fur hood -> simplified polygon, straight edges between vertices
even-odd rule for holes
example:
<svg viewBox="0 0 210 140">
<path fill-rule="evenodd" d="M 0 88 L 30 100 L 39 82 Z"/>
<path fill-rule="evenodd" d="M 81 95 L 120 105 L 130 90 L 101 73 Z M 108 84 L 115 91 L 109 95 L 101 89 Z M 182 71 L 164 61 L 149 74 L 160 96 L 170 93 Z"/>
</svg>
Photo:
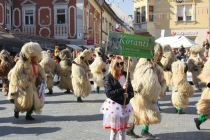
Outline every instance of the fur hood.
<svg viewBox="0 0 210 140">
<path fill-rule="evenodd" d="M 38 62 L 41 61 L 42 57 L 42 50 L 41 46 L 37 43 L 33 42 L 29 42 L 25 44 L 24 44 L 22 48 L 21 47 L 21 52 L 20 52 L 26 59 L 30 59 L 32 57 L 36 57 Z"/>
<path fill-rule="evenodd" d="M 198 45 L 195 45 L 190 48 L 190 53 L 193 54 L 198 54 L 202 51 L 202 47 Z"/>
<path fill-rule="evenodd" d="M 210 57 L 204 65 L 204 67 L 200 75 L 199 74 L 199 78 L 202 82 L 209 83 L 210 82 Z"/>
<path fill-rule="evenodd" d="M 74 62 L 79 63 L 81 62 L 82 59 L 84 62 L 88 62 L 88 60 L 90 60 L 92 56 L 92 51 L 91 50 L 87 50 L 87 49 L 83 51 L 78 57 L 74 59 Z"/>
<path fill-rule="evenodd" d="M 61 59 L 63 60 L 71 58 L 71 54 L 69 50 L 67 49 L 65 49 L 60 52 L 61 54 Z"/>
<path fill-rule="evenodd" d="M 155 62 L 160 60 L 158 59 L 161 59 L 160 56 L 163 52 L 162 46 L 158 44 L 157 43 L 154 47 L 154 55 L 153 59 Z"/>
</svg>

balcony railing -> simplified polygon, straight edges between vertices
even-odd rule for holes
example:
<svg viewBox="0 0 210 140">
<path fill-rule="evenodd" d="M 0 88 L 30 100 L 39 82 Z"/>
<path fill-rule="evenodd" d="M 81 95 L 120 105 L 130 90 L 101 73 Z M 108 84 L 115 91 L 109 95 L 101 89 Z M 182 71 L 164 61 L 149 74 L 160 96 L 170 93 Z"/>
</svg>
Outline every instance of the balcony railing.
<svg viewBox="0 0 210 140">
<path fill-rule="evenodd" d="M 54 28 L 54 37 L 60 39 L 67 39 L 68 37 L 68 29 L 66 24 L 61 24 L 63 25 L 55 25 Z"/>
<path fill-rule="evenodd" d="M 24 33 L 32 35 L 35 35 L 36 34 L 36 30 L 34 29 L 37 29 L 33 26 L 23 26 L 22 30 L 23 32 Z"/>
<path fill-rule="evenodd" d="M 134 29 L 135 33 L 138 33 L 147 32 L 147 23 L 134 23 Z"/>
</svg>

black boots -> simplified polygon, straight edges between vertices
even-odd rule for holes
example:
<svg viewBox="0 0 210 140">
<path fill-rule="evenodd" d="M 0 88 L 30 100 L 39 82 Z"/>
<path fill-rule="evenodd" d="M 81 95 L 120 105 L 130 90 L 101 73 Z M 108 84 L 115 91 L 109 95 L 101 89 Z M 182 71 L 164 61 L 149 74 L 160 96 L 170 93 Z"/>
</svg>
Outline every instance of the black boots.
<svg viewBox="0 0 210 140">
<path fill-rule="evenodd" d="M 202 122 L 197 118 L 194 118 L 194 123 L 195 121 L 196 127 L 199 131 L 200 130 L 200 126 Z"/>
<path fill-rule="evenodd" d="M 179 114 L 184 114 L 186 113 L 182 110 L 184 109 L 177 109 L 176 107 L 176 113 Z"/>
<path fill-rule="evenodd" d="M 73 93 L 69 90 L 71 89 L 67 89 L 64 93 L 67 94 L 71 94 Z"/>
<path fill-rule="evenodd" d="M 48 93 L 46 94 L 51 95 L 53 94 L 53 90 L 51 89 L 50 88 Z"/>
<path fill-rule="evenodd" d="M 130 128 L 132 129 L 128 129 L 126 133 L 127 135 L 132 137 L 133 138 L 142 138 L 140 136 L 135 134 L 134 129 L 135 128 Z"/>
<path fill-rule="evenodd" d="M 31 116 L 34 110 L 34 104 L 31 109 L 26 113 L 26 115 L 25 119 L 28 120 L 36 120 Z"/>
<path fill-rule="evenodd" d="M 68 89 L 63 93 L 68 94 L 70 93 L 70 90 Z"/>
<path fill-rule="evenodd" d="M 97 86 L 96 89 L 96 91 L 99 95 L 100 91 L 100 87 Z"/>
<path fill-rule="evenodd" d="M 18 111 L 14 111 L 14 116 L 17 120 L 19 117 L 19 112 Z"/>
<path fill-rule="evenodd" d="M 26 115 L 25 119 L 28 120 L 36 120 L 30 115 Z"/>
<path fill-rule="evenodd" d="M 77 97 L 77 102 L 81 102 L 79 103 L 83 102 L 81 97 Z"/>
<path fill-rule="evenodd" d="M 150 132 L 142 130 L 141 134 L 142 136 L 143 137 L 148 139 L 152 139 L 150 140 L 155 139 L 156 139 L 158 138 L 150 133 Z"/>
</svg>

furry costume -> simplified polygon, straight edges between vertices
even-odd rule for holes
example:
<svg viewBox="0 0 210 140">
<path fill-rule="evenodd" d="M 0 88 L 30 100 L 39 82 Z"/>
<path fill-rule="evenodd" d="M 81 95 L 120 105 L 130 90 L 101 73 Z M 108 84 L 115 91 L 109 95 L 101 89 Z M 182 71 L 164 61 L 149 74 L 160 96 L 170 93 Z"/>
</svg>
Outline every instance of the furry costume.
<svg viewBox="0 0 210 140">
<path fill-rule="evenodd" d="M 95 51 L 96 57 L 94 61 L 90 66 L 91 73 L 93 74 L 93 80 L 95 84 L 99 87 L 103 87 L 104 85 L 104 74 L 106 71 L 106 65 L 101 56 L 101 54 L 99 50 L 100 49 L 96 49 Z"/>
<path fill-rule="evenodd" d="M 130 79 L 133 80 L 133 76 L 135 68 L 138 62 L 138 58 L 134 58 L 134 57 L 130 59 L 130 66 L 129 70 L 130 74 Z"/>
<path fill-rule="evenodd" d="M 193 95 L 194 91 L 193 87 L 188 83 L 186 75 L 186 67 L 187 67 L 184 63 L 180 61 L 177 61 L 172 64 L 172 74 L 173 72 L 172 79 L 172 89 L 173 87 L 172 94 L 172 102 L 173 106 L 177 109 L 177 113 L 182 113 L 182 109 L 186 108 L 188 105 L 188 99 Z"/>
<path fill-rule="evenodd" d="M 91 91 L 91 85 L 89 81 L 89 77 L 90 79 L 92 75 L 90 70 L 89 67 L 88 60 L 90 60 L 92 53 L 90 50 L 85 50 L 75 59 L 74 60 L 72 64 L 72 83 L 75 96 L 80 97 L 85 97 L 89 95 Z"/>
<path fill-rule="evenodd" d="M 135 94 L 134 98 L 130 100 L 134 110 L 135 123 L 138 125 L 143 124 L 148 124 L 146 125 L 159 123 L 161 119 L 160 114 L 157 107 L 157 102 L 159 95 L 166 90 L 162 88 L 164 82 L 163 73 L 163 72 L 159 65 L 155 64 L 151 64 L 153 63 L 145 59 L 141 58 L 138 63 L 135 70 L 134 74 L 134 78 L 132 82 L 133 87 Z M 159 73 L 161 74 L 156 74 Z"/>
<path fill-rule="evenodd" d="M 209 120 L 210 118 L 210 88 L 205 88 L 202 93 L 200 100 L 198 102 L 197 106 L 197 110 L 198 114 L 205 114 Z M 208 59 L 204 66 L 202 73 L 199 75 L 199 79 L 200 78 L 202 82 L 206 83 L 206 84 L 210 82 L 210 59 Z"/>
<path fill-rule="evenodd" d="M 2 91 L 4 95 L 7 95 L 8 94 L 9 86 L 9 82 L 7 76 L 9 72 L 12 68 L 14 65 L 14 61 L 12 57 L 10 55 L 8 51 L 4 50 L 3 49 L 0 53 L 0 76 L 2 80 Z"/>
<path fill-rule="evenodd" d="M 208 59 L 204 66 L 204 67 L 201 74 L 199 75 L 199 79 L 200 78 L 202 82 L 206 83 L 206 87 L 207 86 L 203 91 L 201 97 L 196 106 L 197 108 L 197 113 L 199 114 L 198 118 L 194 118 L 194 121 L 196 125 L 197 129 L 201 130 L 200 129 L 200 125 L 208 119 L 210 119 L 210 59 Z"/>
<path fill-rule="evenodd" d="M 8 78 L 10 82 L 9 85 L 9 94 L 8 99 L 14 99 L 15 107 L 16 107 L 16 111 L 20 112 L 24 112 L 29 111 L 32 109 L 37 113 L 40 113 L 43 106 L 44 105 L 40 99 L 38 95 L 38 85 L 40 85 L 41 81 L 45 81 L 46 80 L 44 71 L 38 63 L 40 61 L 41 57 L 41 53 L 42 49 L 38 43 L 29 42 L 24 45 L 21 50 L 20 57 L 13 69 L 9 72 Z M 37 63 L 33 62 L 32 64 L 32 58 L 36 59 Z"/>
<path fill-rule="evenodd" d="M 171 47 L 169 45 L 165 45 L 167 46 L 164 46 L 163 52 L 163 56 L 161 60 L 161 63 L 163 67 L 164 73 L 164 77 L 166 81 L 166 85 L 169 86 L 171 86 L 171 80 L 172 76 L 171 67 L 172 63 L 175 61 L 175 57 L 172 51 L 171 52 Z"/>
<path fill-rule="evenodd" d="M 202 51 L 202 48 L 199 46 L 192 46 L 190 49 L 190 54 L 191 52 L 190 56 L 188 60 L 188 67 L 189 71 L 193 74 L 192 75 L 193 82 L 197 87 L 200 81 L 198 78 L 198 76 L 201 72 L 202 71 L 203 63 L 202 59 L 200 58 L 198 54 Z"/>
<path fill-rule="evenodd" d="M 58 66 L 58 73 L 60 77 L 59 88 L 64 89 L 66 89 L 68 93 L 69 92 L 71 91 L 69 90 L 73 91 L 72 85 L 72 81 L 71 76 L 72 72 L 70 71 L 72 71 L 72 67 L 70 66 L 72 66 L 71 57 L 70 51 L 67 49 L 65 49 L 61 51 L 61 61 Z"/>
<path fill-rule="evenodd" d="M 130 60 L 130 65 L 129 70 L 131 82 L 133 79 L 133 74 L 136 66 L 138 62 L 138 58 L 134 57 L 131 57 Z M 128 57 L 124 57 L 123 55 L 123 58 L 122 58 L 125 64 L 124 65 L 124 70 L 127 70 L 127 67 L 128 63 L 127 65 L 128 59 Z"/>
<path fill-rule="evenodd" d="M 52 93 L 53 83 L 54 85 L 53 80 L 56 69 L 56 65 L 53 58 L 51 58 L 50 54 L 45 51 L 42 51 L 42 59 L 40 63 L 41 66 L 44 70 L 46 74 L 47 82 L 47 88 L 49 89 L 49 93 L 51 91 Z"/>
</svg>

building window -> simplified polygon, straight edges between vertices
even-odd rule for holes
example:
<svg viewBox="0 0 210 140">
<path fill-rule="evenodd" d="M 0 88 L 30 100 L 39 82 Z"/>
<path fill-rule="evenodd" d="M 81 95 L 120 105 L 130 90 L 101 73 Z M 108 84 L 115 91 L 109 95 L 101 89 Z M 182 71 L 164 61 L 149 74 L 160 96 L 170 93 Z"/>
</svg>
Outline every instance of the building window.
<svg viewBox="0 0 210 140">
<path fill-rule="evenodd" d="M 141 15 L 142 13 L 141 18 L 141 22 L 146 22 L 146 9 L 144 5 L 141 9 Z"/>
<path fill-rule="evenodd" d="M 56 19 L 57 24 L 66 24 L 66 9 L 57 9 L 56 12 L 56 18 L 57 20 Z"/>
<path fill-rule="evenodd" d="M 154 10 L 154 6 L 149 6 L 149 21 L 152 22 L 154 21 L 154 16 L 153 18 Z"/>
<path fill-rule="evenodd" d="M 186 16 L 185 14 L 186 18 L 186 21 L 192 21 L 192 5 L 188 5 L 186 7 L 185 5 L 185 10 Z"/>
<path fill-rule="evenodd" d="M 9 25 L 11 24 L 11 16 L 10 11 L 11 11 L 8 6 L 6 9 L 6 24 Z"/>
<path fill-rule="evenodd" d="M 192 21 L 192 17 L 193 13 L 192 9 L 192 5 L 178 5 L 177 8 L 177 21 Z"/>
<path fill-rule="evenodd" d="M 105 21 L 104 17 L 102 17 L 102 23 L 106 22 Z"/>
<path fill-rule="evenodd" d="M 88 31 L 89 27 L 90 18 L 90 14 L 87 8 L 86 15 L 86 20 L 87 28 L 87 32 L 90 32 Z"/>
<path fill-rule="evenodd" d="M 34 10 L 25 10 L 25 17 L 24 15 L 25 19 L 25 25 L 34 25 Z"/>
<path fill-rule="evenodd" d="M 136 23 L 140 23 L 141 16 L 140 13 L 140 8 L 137 8 L 136 11 Z"/>
<path fill-rule="evenodd" d="M 177 20 L 180 21 L 184 21 L 184 6 L 178 6 L 177 9 Z"/>
<path fill-rule="evenodd" d="M 105 20 L 105 24 L 106 26 L 105 31 L 108 32 L 108 22 L 109 21 Z"/>
<path fill-rule="evenodd" d="M 112 31 L 112 25 L 113 24 L 109 23 L 109 31 Z"/>
</svg>

